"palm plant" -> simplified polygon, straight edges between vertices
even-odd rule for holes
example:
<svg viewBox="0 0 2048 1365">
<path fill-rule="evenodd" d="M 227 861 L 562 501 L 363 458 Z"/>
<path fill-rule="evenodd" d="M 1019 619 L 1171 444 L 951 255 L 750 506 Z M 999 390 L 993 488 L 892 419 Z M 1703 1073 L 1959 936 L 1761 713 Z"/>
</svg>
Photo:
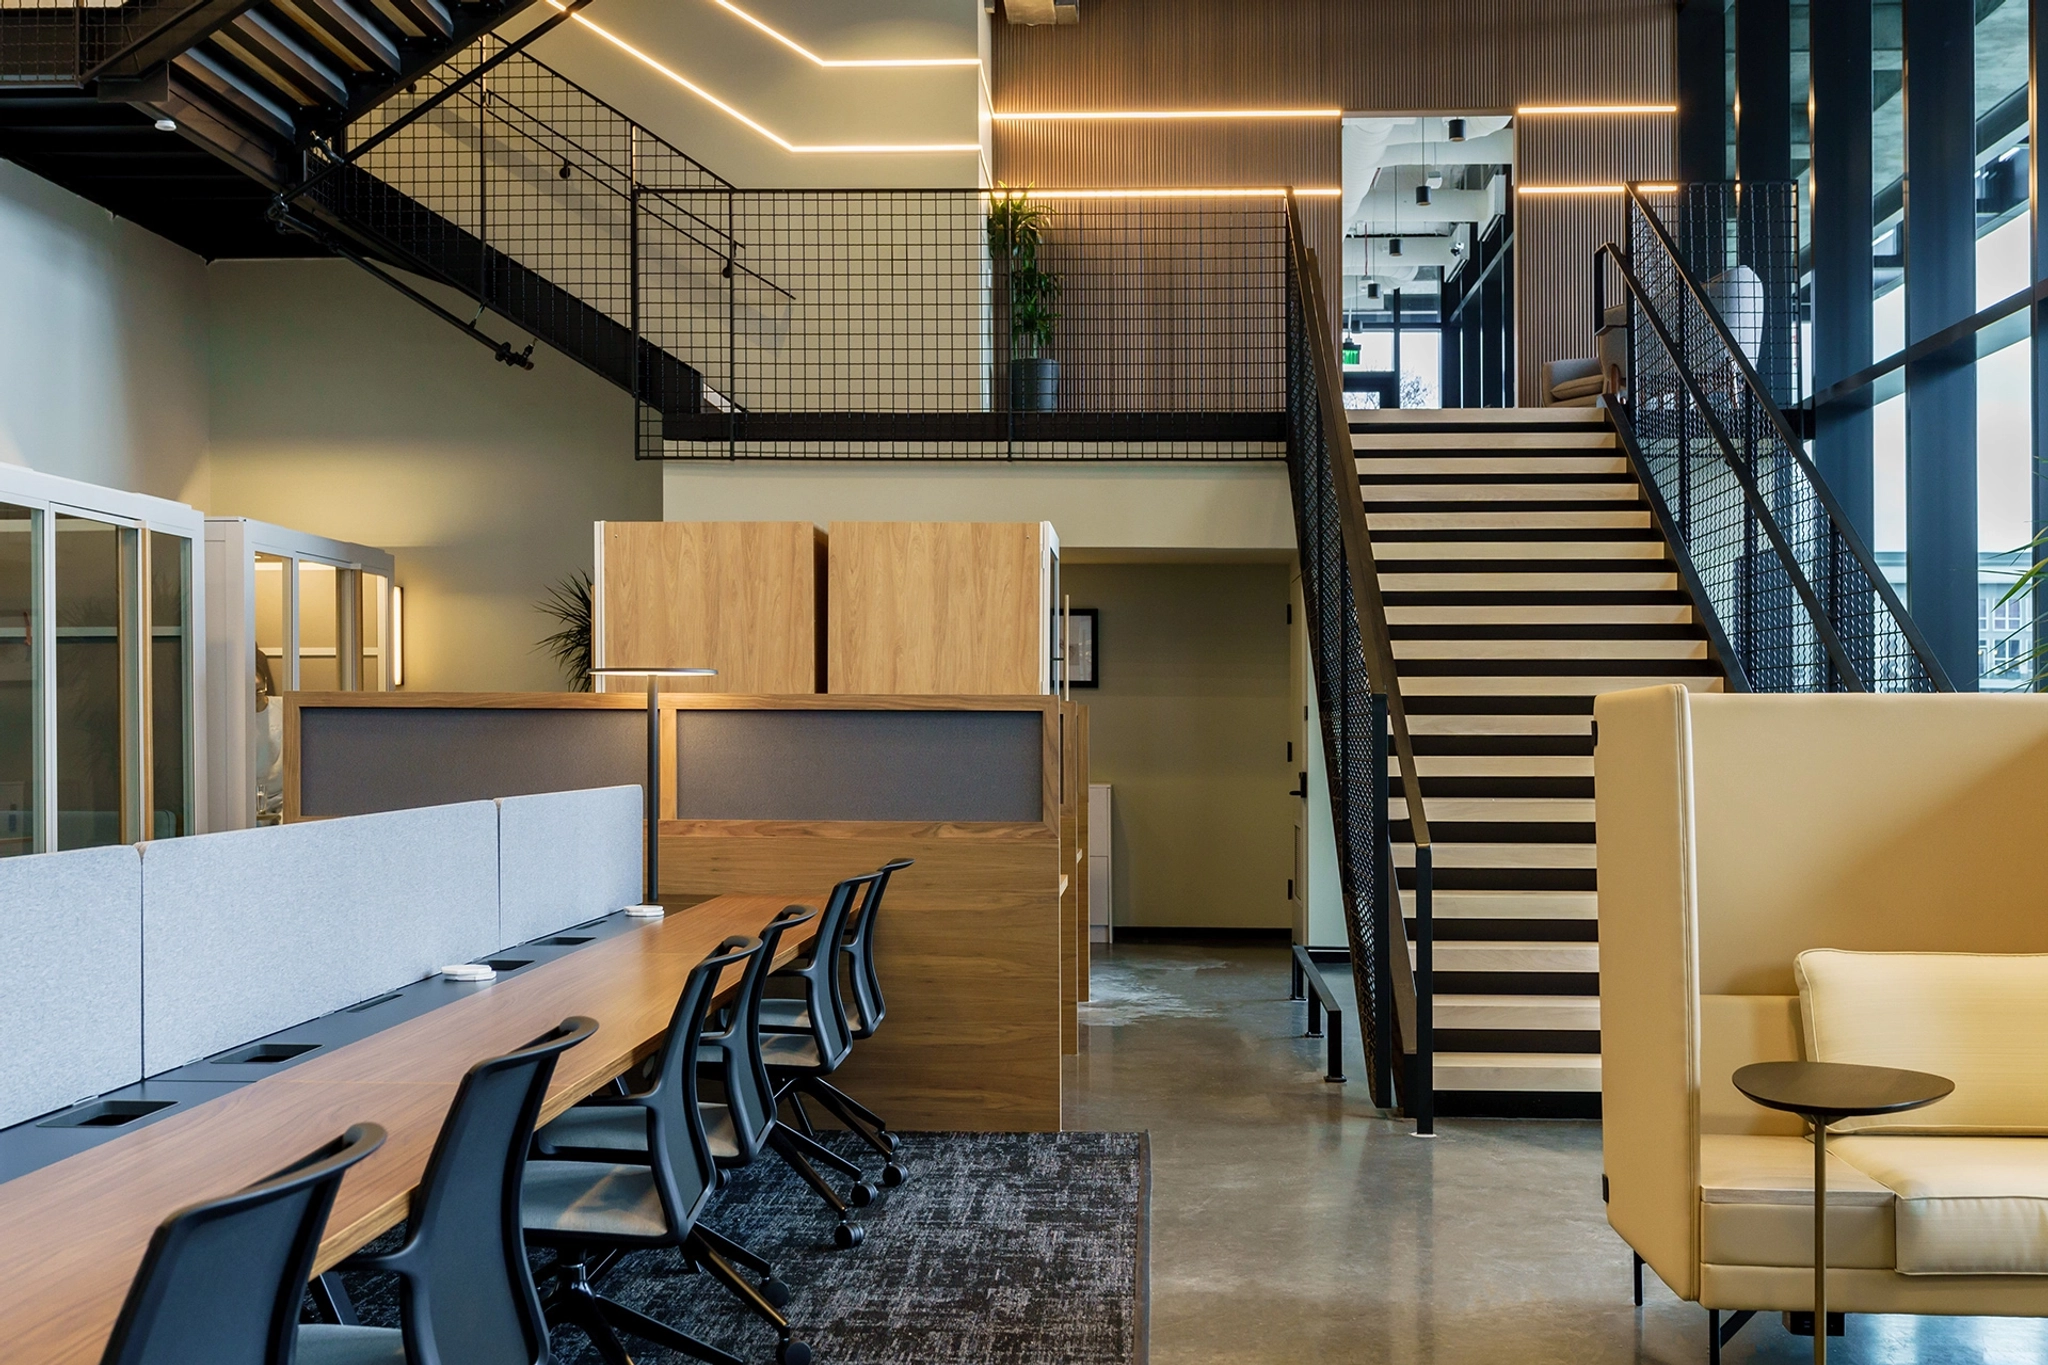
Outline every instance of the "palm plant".
<svg viewBox="0 0 2048 1365">
<path fill-rule="evenodd" d="M 593 665 L 593 578 L 588 572 L 579 571 L 550 586 L 547 597 L 534 603 L 535 609 L 561 625 L 560 629 L 538 641 L 534 647 L 550 654 L 562 669 L 569 691 L 592 691 L 591 669 Z"/>
<path fill-rule="evenodd" d="M 1037 265 L 1044 230 L 1053 215 L 1045 204 L 1030 201 L 1027 190 L 998 187 L 991 197 L 987 223 L 988 244 L 992 260 L 1006 267 L 1009 305 L 1012 358 L 1036 359 L 1041 347 L 1050 346 L 1059 315 L 1053 308 L 1063 287 L 1060 276 Z"/>
<path fill-rule="evenodd" d="M 2025 678 L 2024 687 L 2036 691 L 2048 690 L 2048 642 L 2042 639 L 2043 618 L 2038 611 L 2028 613 L 2026 623 L 2007 636 L 2008 641 L 2023 631 L 2032 631 L 2030 646 L 1997 666 L 1992 674 Z M 2028 566 L 1996 601 L 1995 606 L 2003 606 L 2017 598 L 2032 598 L 2041 587 L 2048 586 L 2048 558 L 2043 557 L 2043 550 L 2048 547 L 2048 530 L 2044 530 L 2014 555 L 2025 554 L 2029 560 Z"/>
</svg>

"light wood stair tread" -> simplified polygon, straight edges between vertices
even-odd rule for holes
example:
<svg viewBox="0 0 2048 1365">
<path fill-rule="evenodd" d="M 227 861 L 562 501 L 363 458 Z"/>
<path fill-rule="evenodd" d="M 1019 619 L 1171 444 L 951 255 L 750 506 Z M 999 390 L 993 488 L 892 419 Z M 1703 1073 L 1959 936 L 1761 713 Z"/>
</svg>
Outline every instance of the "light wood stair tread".
<svg viewBox="0 0 2048 1365">
<path fill-rule="evenodd" d="M 1433 1075 L 1437 1090 L 1462 1091 L 1551 1091 L 1598 1092 L 1600 1088 L 1599 1054 L 1523 1052 L 1467 1053 L 1438 1052 L 1433 1059 Z"/>
</svg>

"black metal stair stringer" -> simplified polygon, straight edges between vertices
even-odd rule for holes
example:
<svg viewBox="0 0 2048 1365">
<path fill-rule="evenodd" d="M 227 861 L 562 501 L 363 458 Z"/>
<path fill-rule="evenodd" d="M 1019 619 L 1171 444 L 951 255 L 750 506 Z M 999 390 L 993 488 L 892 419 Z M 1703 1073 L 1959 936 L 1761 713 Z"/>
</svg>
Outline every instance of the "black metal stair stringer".
<svg viewBox="0 0 2048 1365">
<path fill-rule="evenodd" d="M 452 288 L 628 392 L 669 420 L 703 412 L 704 388 L 700 372 L 623 324 L 374 175 L 348 163 L 334 163 L 315 192 L 280 213 L 318 235 L 343 238 L 374 259 Z"/>
</svg>

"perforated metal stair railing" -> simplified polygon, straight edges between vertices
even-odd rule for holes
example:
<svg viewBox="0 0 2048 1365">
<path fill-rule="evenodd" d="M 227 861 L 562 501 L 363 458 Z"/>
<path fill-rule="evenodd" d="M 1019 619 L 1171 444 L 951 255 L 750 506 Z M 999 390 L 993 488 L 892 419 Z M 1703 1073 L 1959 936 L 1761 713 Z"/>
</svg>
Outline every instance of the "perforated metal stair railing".
<svg viewBox="0 0 2048 1365">
<path fill-rule="evenodd" d="M 1940 691 L 1951 685 L 1902 604 L 1815 469 L 1776 399 L 1797 393 L 1796 310 L 1796 202 L 1788 186 L 1686 186 L 1660 193 L 1629 187 L 1627 250 L 1610 242 L 1596 257 L 1596 323 L 1626 328 L 1627 379 L 1616 406 L 1617 425 L 1696 592 L 1715 615 L 1715 640 L 1734 687 L 1756 691 Z M 1625 321 L 1605 309 L 1603 256 L 1610 261 L 1624 292 Z"/>
</svg>

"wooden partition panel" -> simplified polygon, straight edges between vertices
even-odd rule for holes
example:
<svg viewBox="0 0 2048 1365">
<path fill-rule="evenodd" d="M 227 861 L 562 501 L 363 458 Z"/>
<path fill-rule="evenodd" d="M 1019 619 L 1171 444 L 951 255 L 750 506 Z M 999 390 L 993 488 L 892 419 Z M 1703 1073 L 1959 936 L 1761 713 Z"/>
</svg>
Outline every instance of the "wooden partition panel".
<svg viewBox="0 0 2048 1365">
<path fill-rule="evenodd" d="M 662 825 L 663 897 L 693 897 L 833 881 L 906 857 L 916 864 L 892 878 L 877 934 L 878 968 L 887 1001 L 886 1020 L 874 1038 L 858 1045 L 834 1081 L 905 1130 L 1055 1131 L 1061 1124 L 1060 904 L 1056 886 L 1058 842 L 1051 824 L 961 825 L 861 822 L 809 823 L 670 821 Z"/>
<path fill-rule="evenodd" d="M 717 677 L 665 679 L 664 691 L 793 694 L 822 690 L 825 543 L 823 534 L 810 522 L 597 522 L 596 657 L 601 665 L 703 666 L 718 669 Z M 641 685 L 630 680 L 613 685 L 615 690 L 630 690 Z"/>
<path fill-rule="evenodd" d="M 1066 796 L 1061 705 L 1053 696 L 866 696 L 663 695 L 661 893 L 672 908 L 711 895 L 823 887 L 904 856 L 916 863 L 892 881 L 877 940 L 888 1018 L 876 1037 L 859 1045 L 842 1073 L 848 1088 L 904 1129 L 1034 1131 L 1060 1128 L 1062 1019 L 1071 1020 L 1073 966 L 1060 878 L 1074 847 L 1061 834 L 1074 823 Z M 287 711 L 287 809 L 301 815 L 300 787 L 334 786 L 333 768 L 352 764 L 356 797 L 373 805 L 378 784 L 414 803 L 427 786 L 473 767 L 527 775 L 574 764 L 584 743 L 622 719 L 645 735 L 632 695 L 295 694 Z M 389 739 L 388 711 L 409 708 L 445 738 L 431 781 Z M 888 818 L 921 789 L 959 807 L 961 817 Z M 301 756 L 297 745 L 306 715 L 325 710 L 325 747 Z M 877 736 L 899 738 L 906 765 L 878 773 Z M 517 752 L 514 760 L 465 754 L 465 734 Z M 730 818 L 730 812 L 797 811 L 786 818 Z M 587 721 L 583 734 L 559 723 L 567 712 Z M 676 819 L 678 788 L 692 819 Z"/>
<path fill-rule="evenodd" d="M 1050 529 L 1041 523 L 832 522 L 829 532 L 828 690 L 835 694 L 913 694 L 1022 695 L 1045 692 L 1050 609 L 1042 576 Z"/>
</svg>

